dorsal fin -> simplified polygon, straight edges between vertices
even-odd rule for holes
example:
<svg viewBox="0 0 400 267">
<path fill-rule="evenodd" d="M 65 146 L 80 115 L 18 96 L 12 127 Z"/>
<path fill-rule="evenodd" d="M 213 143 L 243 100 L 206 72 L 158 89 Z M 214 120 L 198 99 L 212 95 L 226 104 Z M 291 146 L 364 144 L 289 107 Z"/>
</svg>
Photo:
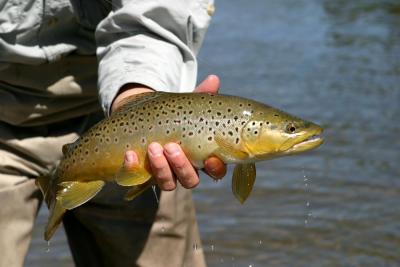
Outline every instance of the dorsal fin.
<svg viewBox="0 0 400 267">
<path fill-rule="evenodd" d="M 119 103 L 120 105 L 117 109 L 112 112 L 115 113 L 125 110 L 127 108 L 138 105 L 151 99 L 153 99 L 158 97 L 161 95 L 165 94 L 165 92 L 161 92 L 160 91 L 156 92 L 147 92 L 133 95 L 125 98 Z"/>
</svg>

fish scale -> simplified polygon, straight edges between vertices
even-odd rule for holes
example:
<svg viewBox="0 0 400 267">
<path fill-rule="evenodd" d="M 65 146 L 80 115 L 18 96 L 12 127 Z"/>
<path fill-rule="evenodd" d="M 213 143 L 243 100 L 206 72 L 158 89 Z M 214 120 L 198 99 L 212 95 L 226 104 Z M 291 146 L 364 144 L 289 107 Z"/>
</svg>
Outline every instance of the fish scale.
<svg viewBox="0 0 400 267">
<path fill-rule="evenodd" d="M 323 131 L 318 125 L 305 121 L 274 108 L 255 101 L 235 96 L 191 93 L 176 93 L 154 92 L 136 95 L 125 100 L 120 108 L 109 117 L 99 122 L 74 143 L 65 145 L 63 149 L 64 156 L 55 174 L 55 179 L 42 178 L 37 181 L 50 208 L 49 220 L 45 233 L 46 241 L 52 236 L 66 210 L 74 208 L 88 201 L 98 193 L 106 182 L 116 182 L 120 185 L 130 187 L 126 199 L 132 199 L 152 185 L 153 181 L 147 155 L 147 147 L 152 142 L 157 142 L 163 145 L 169 142 L 175 142 L 180 144 L 187 157 L 196 168 L 202 168 L 206 159 L 211 156 L 216 156 L 226 163 L 237 164 L 233 176 L 232 191 L 241 203 L 250 195 L 255 178 L 255 162 L 282 156 L 299 153 L 317 147 L 322 143 L 322 139 L 317 136 Z M 123 165 L 125 150 L 135 150 L 139 159 L 139 164 L 127 170 Z"/>
</svg>

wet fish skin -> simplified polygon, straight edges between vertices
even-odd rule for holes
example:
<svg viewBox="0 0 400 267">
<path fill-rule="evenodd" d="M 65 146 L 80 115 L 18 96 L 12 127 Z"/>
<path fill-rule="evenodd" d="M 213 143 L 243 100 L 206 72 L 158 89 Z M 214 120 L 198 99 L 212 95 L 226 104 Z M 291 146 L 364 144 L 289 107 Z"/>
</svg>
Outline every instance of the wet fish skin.
<svg viewBox="0 0 400 267">
<path fill-rule="evenodd" d="M 316 147 L 322 144 L 322 138 L 317 137 L 322 131 L 321 127 L 261 103 L 251 100 L 234 96 L 191 93 L 169 93 L 155 92 L 141 94 L 130 99 L 111 116 L 98 123 L 74 143 L 65 145 L 63 149 L 64 156 L 52 180 L 41 177 L 38 181 L 50 209 L 49 221 L 45 233 L 45 239 L 49 240 L 60 222 L 65 210 L 74 208 L 86 202 L 95 196 L 107 182 L 116 182 L 121 185 L 131 187 L 126 199 L 132 199 L 152 184 L 151 171 L 147 156 L 147 146 L 152 142 L 156 141 L 163 145 L 169 142 L 177 142 L 196 168 L 202 168 L 204 160 L 213 155 L 218 157 L 226 163 L 238 164 L 233 174 L 232 188 L 233 192 L 240 202 L 244 202 L 250 193 L 255 179 L 254 162 L 299 153 Z M 139 156 L 139 165 L 129 169 L 122 168 L 125 150 L 134 150 Z"/>
</svg>

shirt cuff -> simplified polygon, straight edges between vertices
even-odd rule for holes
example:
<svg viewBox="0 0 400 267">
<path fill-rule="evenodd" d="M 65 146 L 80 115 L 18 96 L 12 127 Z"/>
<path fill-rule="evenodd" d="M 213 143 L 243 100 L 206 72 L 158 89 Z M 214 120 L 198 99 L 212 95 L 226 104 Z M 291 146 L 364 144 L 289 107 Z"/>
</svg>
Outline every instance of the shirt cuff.
<svg viewBox="0 0 400 267">
<path fill-rule="evenodd" d="M 140 34 L 134 36 L 122 39 L 114 43 L 110 46 L 106 48 L 109 51 L 100 51 L 104 56 L 101 60 L 99 66 L 99 94 L 102 107 L 106 114 L 109 115 L 112 103 L 122 86 L 128 83 L 138 83 L 149 87 L 157 91 L 178 91 L 180 86 L 177 82 L 181 81 L 182 70 L 186 68 L 182 67 L 183 61 L 181 53 L 176 46 L 149 34 Z"/>
</svg>

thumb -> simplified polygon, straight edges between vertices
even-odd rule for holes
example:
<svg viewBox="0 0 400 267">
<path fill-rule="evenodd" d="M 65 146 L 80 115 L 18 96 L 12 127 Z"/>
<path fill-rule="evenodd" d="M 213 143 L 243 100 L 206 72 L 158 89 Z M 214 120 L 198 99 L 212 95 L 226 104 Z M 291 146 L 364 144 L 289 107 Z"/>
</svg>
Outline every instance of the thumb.
<svg viewBox="0 0 400 267">
<path fill-rule="evenodd" d="M 206 79 L 201 82 L 194 91 L 194 92 L 199 93 L 211 93 L 215 94 L 219 92 L 218 91 L 220 86 L 220 80 L 218 76 L 216 75 L 209 75 Z"/>
</svg>

